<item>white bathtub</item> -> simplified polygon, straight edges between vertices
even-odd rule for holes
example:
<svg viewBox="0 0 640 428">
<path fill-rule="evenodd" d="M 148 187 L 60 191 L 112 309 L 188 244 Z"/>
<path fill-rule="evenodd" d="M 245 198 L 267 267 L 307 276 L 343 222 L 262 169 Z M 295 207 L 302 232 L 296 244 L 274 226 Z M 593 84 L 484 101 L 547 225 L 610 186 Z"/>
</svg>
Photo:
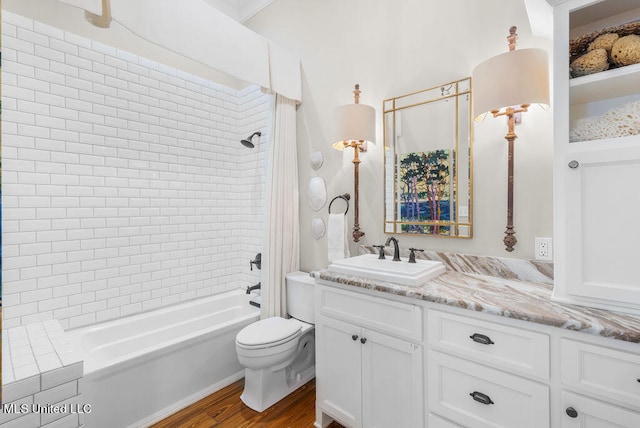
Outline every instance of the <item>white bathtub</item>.
<svg viewBox="0 0 640 428">
<path fill-rule="evenodd" d="M 243 377 L 244 372 L 236 357 L 235 336 L 240 329 L 259 318 L 259 309 L 249 305 L 248 297 L 241 289 L 149 312 L 67 332 L 75 346 L 82 354 L 84 361 L 84 374 L 82 386 L 82 402 L 91 404 L 92 412 L 84 416 L 86 428 L 144 427 Z"/>
</svg>

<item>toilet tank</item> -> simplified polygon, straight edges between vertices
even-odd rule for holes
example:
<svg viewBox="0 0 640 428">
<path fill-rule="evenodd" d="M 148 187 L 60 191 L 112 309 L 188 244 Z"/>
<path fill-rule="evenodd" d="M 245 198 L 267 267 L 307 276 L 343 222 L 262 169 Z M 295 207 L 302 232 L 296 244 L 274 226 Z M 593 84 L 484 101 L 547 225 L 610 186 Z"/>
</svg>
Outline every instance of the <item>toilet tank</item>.
<svg viewBox="0 0 640 428">
<path fill-rule="evenodd" d="M 315 324 L 315 313 L 314 315 L 315 306 L 314 302 L 315 296 L 314 288 L 315 284 L 314 278 L 310 277 L 309 273 L 297 271 L 286 274 L 286 287 L 287 309 L 289 315 L 297 319 L 311 324 Z"/>
</svg>

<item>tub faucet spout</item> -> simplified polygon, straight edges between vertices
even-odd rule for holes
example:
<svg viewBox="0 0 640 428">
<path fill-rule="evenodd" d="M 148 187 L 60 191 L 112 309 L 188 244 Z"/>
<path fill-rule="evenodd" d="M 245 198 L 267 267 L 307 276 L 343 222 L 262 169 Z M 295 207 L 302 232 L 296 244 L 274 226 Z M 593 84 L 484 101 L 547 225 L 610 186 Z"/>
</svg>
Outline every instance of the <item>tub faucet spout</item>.
<svg viewBox="0 0 640 428">
<path fill-rule="evenodd" d="M 387 247 L 392 241 L 394 244 L 394 250 L 393 261 L 400 261 L 399 250 L 398 241 L 395 237 L 391 236 L 387 240 L 385 244 Z"/>
<path fill-rule="evenodd" d="M 257 284 L 252 286 L 248 286 L 246 290 L 246 294 L 250 294 L 252 290 L 260 289 L 261 287 L 261 282 L 260 282 Z"/>
</svg>

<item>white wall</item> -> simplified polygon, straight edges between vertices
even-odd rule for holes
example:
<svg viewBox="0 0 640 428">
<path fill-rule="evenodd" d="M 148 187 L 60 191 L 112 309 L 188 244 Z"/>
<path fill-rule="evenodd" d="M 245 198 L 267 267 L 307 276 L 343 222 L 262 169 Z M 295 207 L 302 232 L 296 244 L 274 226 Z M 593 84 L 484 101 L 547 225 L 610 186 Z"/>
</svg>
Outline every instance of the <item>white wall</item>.
<svg viewBox="0 0 640 428">
<path fill-rule="evenodd" d="M 277 0 L 246 23 L 249 27 L 301 57 L 303 72 L 303 102 L 298 111 L 298 148 L 301 196 L 314 172 L 309 165 L 309 154 L 318 149 L 325 155 L 325 165 L 316 173 L 327 180 L 329 198 L 345 192 L 353 192 L 353 170 L 349 158 L 330 148 L 332 114 L 335 106 L 353 102 L 352 92 L 354 83 L 361 83 L 361 102 L 377 108 L 377 145 L 362 155 L 360 170 L 360 224 L 366 235 L 360 243 L 369 244 L 383 243 L 387 237 L 383 232 L 383 179 L 382 100 L 469 76 L 476 65 L 490 57 L 507 51 L 506 36 L 511 25 L 518 26 L 520 48 L 538 47 L 550 50 L 551 42 L 531 35 L 523 1 L 487 0 L 483 1 L 365 0 Z M 507 154 L 505 119 L 488 118 L 474 128 L 474 238 L 470 240 L 428 237 L 400 236 L 400 245 L 405 248 L 411 246 L 432 250 L 524 258 L 533 258 L 534 236 L 552 236 L 552 111 L 543 111 L 535 105 L 516 129 L 515 172 L 515 231 L 519 242 L 513 254 L 505 252 L 502 241 L 506 224 Z M 309 229 L 314 216 L 327 217 L 326 207 L 318 213 L 313 212 L 304 198 L 300 200 L 301 224 L 301 269 L 308 270 L 327 265 L 327 239 L 314 240 Z M 351 243 L 351 254 L 357 253 L 357 244 Z"/>
<path fill-rule="evenodd" d="M 109 29 L 98 28 L 85 20 L 84 15 L 84 10 L 56 0 L 2 0 L 2 8 L 6 10 L 70 32 L 135 54 L 198 76 L 237 89 L 245 88 L 248 83 L 179 54 L 155 44 L 138 36 L 116 21 L 112 21 Z"/>
<path fill-rule="evenodd" d="M 258 282 L 259 272 L 249 272 L 249 261 L 261 248 L 266 145 L 269 137 L 271 98 L 255 87 L 238 91 L 5 11 L 2 17 L 3 56 L 2 79 L 3 111 L 2 141 L 3 147 L 3 325 L 8 327 L 55 318 L 66 328 L 85 325 Z M 264 133 L 253 151 L 242 146 L 238 141 L 258 129 Z"/>
</svg>

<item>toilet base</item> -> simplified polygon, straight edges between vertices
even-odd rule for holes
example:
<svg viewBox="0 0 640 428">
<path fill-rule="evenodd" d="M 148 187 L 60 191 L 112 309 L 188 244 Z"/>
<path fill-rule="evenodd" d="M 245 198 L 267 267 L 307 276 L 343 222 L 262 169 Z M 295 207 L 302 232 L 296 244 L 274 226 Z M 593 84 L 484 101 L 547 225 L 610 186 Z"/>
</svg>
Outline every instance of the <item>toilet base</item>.
<svg viewBox="0 0 640 428">
<path fill-rule="evenodd" d="M 292 376 L 288 367 L 274 371 L 267 369 L 260 369 L 256 370 L 247 368 L 245 370 L 245 384 L 243 392 L 240 398 L 247 406 L 256 411 L 261 412 L 279 401 L 315 377 L 315 366 L 311 366 L 299 374 Z"/>
<path fill-rule="evenodd" d="M 243 392 L 240 398 L 250 409 L 261 412 L 276 403 L 315 377 L 315 336 L 313 326 L 304 322 L 302 335 L 297 342 L 297 347 L 291 352 L 284 354 L 284 360 L 270 367 L 256 368 L 245 367 L 245 383 Z"/>
</svg>

